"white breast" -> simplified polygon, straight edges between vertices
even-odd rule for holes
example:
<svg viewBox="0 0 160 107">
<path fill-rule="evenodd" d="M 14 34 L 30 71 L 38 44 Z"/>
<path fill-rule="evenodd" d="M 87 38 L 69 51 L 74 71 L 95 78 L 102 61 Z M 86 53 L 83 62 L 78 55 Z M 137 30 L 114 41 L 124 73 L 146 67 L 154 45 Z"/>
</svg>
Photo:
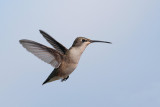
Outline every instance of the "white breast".
<svg viewBox="0 0 160 107">
<path fill-rule="evenodd" d="M 73 72 L 77 66 L 81 56 L 86 47 L 85 43 L 84 45 L 83 45 L 79 47 L 73 47 L 70 49 L 68 54 L 71 61 L 69 65 L 68 63 L 67 66 L 65 70 L 66 73 L 69 74 Z"/>
<path fill-rule="evenodd" d="M 78 64 L 80 57 L 82 52 L 76 48 L 72 48 L 69 53 L 70 58 L 73 62 Z"/>
</svg>

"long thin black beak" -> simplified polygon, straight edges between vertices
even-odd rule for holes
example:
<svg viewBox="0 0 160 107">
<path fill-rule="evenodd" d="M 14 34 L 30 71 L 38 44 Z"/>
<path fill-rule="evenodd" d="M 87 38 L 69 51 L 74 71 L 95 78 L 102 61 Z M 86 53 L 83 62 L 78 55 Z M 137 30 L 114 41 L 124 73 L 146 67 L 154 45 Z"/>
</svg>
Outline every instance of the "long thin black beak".
<svg viewBox="0 0 160 107">
<path fill-rule="evenodd" d="M 104 41 L 94 40 L 90 40 L 91 43 L 97 42 L 106 43 L 113 44 L 110 42 Z"/>
</svg>

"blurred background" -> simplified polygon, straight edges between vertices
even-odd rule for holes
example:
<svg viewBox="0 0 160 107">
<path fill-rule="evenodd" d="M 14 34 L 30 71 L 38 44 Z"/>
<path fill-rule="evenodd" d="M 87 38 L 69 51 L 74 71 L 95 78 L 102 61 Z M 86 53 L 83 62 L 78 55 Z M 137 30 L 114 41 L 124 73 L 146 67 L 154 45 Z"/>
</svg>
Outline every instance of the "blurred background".
<svg viewBox="0 0 160 107">
<path fill-rule="evenodd" d="M 37 0 L 29 0 L 25 1 L 19 0 L 0 0 L 0 80 L 0 106 L 3 107 L 99 107 L 160 107 L 160 0 L 76 0 L 47 0 L 43 1 Z M 96 40 L 111 41 L 114 44 L 93 44 L 89 45 L 83 54 L 76 70 L 71 74 L 69 79 L 65 82 L 56 81 L 42 86 L 42 84 L 54 68 L 39 59 L 24 49 L 19 43 L 19 39 L 30 39 L 51 47 L 42 36 L 39 32 L 40 28 L 49 34 L 58 41 L 68 48 L 71 46 L 76 37 L 81 36 Z"/>
</svg>

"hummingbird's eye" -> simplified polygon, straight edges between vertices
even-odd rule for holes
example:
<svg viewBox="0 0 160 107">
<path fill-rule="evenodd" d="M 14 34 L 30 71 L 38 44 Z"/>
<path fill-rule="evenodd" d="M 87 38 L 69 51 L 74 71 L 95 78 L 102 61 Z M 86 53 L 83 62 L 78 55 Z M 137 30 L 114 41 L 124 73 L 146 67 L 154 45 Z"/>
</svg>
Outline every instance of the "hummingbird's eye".
<svg viewBox="0 0 160 107">
<path fill-rule="evenodd" d="M 85 42 L 87 40 L 83 39 L 82 38 L 82 42 Z"/>
</svg>

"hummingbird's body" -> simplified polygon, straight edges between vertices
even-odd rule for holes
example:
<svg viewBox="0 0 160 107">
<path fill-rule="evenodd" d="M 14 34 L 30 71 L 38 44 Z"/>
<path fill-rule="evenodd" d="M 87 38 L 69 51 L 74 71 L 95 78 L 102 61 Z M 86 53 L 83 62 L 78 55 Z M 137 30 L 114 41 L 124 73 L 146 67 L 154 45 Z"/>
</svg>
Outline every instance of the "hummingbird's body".
<svg viewBox="0 0 160 107">
<path fill-rule="evenodd" d="M 61 79 L 61 81 L 64 81 L 68 79 L 70 74 L 74 71 L 77 66 L 81 56 L 86 47 L 91 43 L 96 42 L 100 42 L 109 43 L 111 42 L 99 41 L 92 40 L 82 37 L 80 37 L 76 38 L 71 48 L 69 49 L 65 48 L 65 47 L 50 36 L 46 33 L 45 32 L 40 30 L 40 32 L 44 37 L 55 49 L 50 48 L 41 44 L 30 40 L 25 40 L 27 39 L 20 40 L 20 42 L 23 46 L 25 48 L 30 52 L 32 53 L 39 58 L 47 63 L 52 65 L 52 66 L 56 68 L 53 71 L 49 76 L 44 82 L 43 84 L 57 80 Z"/>
</svg>

